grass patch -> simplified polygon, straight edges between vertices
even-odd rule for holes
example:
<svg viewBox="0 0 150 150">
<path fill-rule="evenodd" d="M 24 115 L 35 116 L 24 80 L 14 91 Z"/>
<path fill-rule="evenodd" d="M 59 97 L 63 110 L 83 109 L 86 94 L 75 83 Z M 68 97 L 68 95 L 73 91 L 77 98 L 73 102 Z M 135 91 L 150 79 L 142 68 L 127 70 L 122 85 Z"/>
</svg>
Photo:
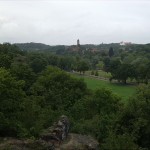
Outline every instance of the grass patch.
<svg viewBox="0 0 150 150">
<path fill-rule="evenodd" d="M 89 89 L 95 90 L 99 88 L 104 88 L 104 87 L 109 89 L 113 91 L 112 92 L 120 96 L 121 98 L 122 96 L 123 101 L 125 101 L 131 96 L 135 93 L 136 89 L 136 86 L 131 85 L 127 85 L 116 83 L 110 83 L 109 81 L 105 81 L 97 79 L 84 76 L 78 75 L 73 75 L 74 77 L 83 78 Z"/>
</svg>

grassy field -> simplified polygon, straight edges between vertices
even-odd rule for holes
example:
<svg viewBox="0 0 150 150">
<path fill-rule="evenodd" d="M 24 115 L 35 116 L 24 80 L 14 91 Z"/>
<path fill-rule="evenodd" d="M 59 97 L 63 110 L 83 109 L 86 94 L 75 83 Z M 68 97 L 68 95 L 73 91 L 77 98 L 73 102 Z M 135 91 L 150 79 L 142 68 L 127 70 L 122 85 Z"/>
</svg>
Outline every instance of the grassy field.
<svg viewBox="0 0 150 150">
<path fill-rule="evenodd" d="M 117 83 L 110 83 L 109 81 L 105 81 L 97 79 L 84 76 L 78 75 L 72 75 L 79 78 L 84 78 L 85 83 L 86 83 L 88 88 L 94 90 L 100 88 L 104 88 L 104 87 L 109 89 L 113 91 L 112 92 L 122 97 L 123 100 L 126 101 L 126 99 L 133 95 L 134 94 L 136 90 L 136 86 L 130 85 L 125 85 Z"/>
</svg>

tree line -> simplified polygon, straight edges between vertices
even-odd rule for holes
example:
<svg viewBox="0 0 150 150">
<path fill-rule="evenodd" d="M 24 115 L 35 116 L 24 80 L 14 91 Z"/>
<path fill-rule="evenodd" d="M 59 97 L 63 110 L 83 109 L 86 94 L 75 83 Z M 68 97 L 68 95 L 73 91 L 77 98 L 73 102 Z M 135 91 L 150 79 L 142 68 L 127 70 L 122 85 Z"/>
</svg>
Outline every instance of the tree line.
<svg viewBox="0 0 150 150">
<path fill-rule="evenodd" d="M 108 57 L 104 57 L 103 62 L 104 62 L 104 66 L 103 68 L 106 72 L 110 72 L 112 76 L 110 79 L 111 82 L 114 79 L 118 80 L 118 82 L 121 82 L 126 83 L 127 79 L 130 79 L 132 82 L 133 78 L 139 85 L 139 83 L 143 83 L 148 84 L 148 83 L 150 79 L 150 61 L 149 57 L 150 57 L 149 53 L 146 53 L 142 55 L 138 54 L 140 52 L 134 51 L 136 52 L 126 52 L 124 51 L 119 55 L 123 57 L 115 56 L 114 57 L 114 53 L 112 49 L 113 48 L 110 48 L 109 55 Z"/>
</svg>

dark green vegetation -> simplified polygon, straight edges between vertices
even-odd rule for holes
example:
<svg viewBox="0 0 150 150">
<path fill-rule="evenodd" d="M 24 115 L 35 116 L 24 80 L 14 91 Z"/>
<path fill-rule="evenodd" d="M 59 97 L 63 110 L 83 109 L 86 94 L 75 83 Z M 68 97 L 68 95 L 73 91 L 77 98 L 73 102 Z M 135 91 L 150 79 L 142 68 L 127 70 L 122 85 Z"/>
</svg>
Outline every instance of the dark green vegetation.
<svg viewBox="0 0 150 150">
<path fill-rule="evenodd" d="M 100 143 L 101 149 L 105 150 L 112 149 L 120 150 L 121 149 L 136 149 L 140 150 L 145 148 L 150 149 L 150 96 L 149 73 L 149 45 L 136 45 L 131 49 L 126 47 L 125 51 L 119 49 L 117 45 L 113 47 L 114 55 L 108 56 L 108 51 L 94 53 L 87 49 L 87 52 L 83 53 L 85 47 L 79 47 L 79 52 L 68 52 L 60 53 L 60 50 L 52 54 L 46 50 L 45 52 L 39 51 L 33 52 L 21 51 L 17 46 L 8 44 L 0 44 L 0 136 L 6 137 L 8 136 L 24 138 L 34 137 L 37 138 L 42 130 L 50 126 L 60 115 L 64 114 L 68 116 L 71 122 L 71 132 L 85 134 L 89 134 L 96 138 Z M 113 78 L 114 78 L 126 84 L 126 78 L 133 79 L 139 83 L 142 81 L 143 85 L 140 85 L 134 96 L 129 98 L 126 104 L 124 104 L 119 96 L 103 86 L 101 81 L 101 88 L 94 90 L 88 89 L 85 83 L 82 79 L 75 78 L 67 74 L 65 71 L 77 70 L 84 73 L 85 69 L 79 70 L 76 68 L 83 65 L 93 70 L 100 66 L 105 70 L 111 72 Z M 93 80 L 91 83 L 86 79 L 92 87 Z M 101 45 L 108 50 L 106 45 Z M 108 83 L 111 87 L 113 84 Z M 135 69 L 133 72 L 130 70 Z M 103 61 L 104 65 L 101 65 Z"/>
<path fill-rule="evenodd" d="M 61 45 L 63 46 L 60 45 L 56 46 L 51 46 L 44 44 L 40 43 L 36 43 L 32 42 L 30 43 L 18 43 L 14 44 L 17 45 L 21 50 L 28 51 L 40 51 L 38 50 L 42 51 L 40 50 L 49 51 L 57 51 L 62 50 L 60 51 L 65 50 L 65 46 Z"/>
</svg>

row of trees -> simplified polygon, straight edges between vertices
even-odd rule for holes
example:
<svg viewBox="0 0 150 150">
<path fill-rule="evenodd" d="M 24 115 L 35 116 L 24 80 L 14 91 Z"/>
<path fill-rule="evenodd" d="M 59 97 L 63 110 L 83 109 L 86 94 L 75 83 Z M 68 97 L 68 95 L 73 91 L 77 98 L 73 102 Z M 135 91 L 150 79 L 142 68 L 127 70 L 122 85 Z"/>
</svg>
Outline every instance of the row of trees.
<svg viewBox="0 0 150 150">
<path fill-rule="evenodd" d="M 135 79 L 137 83 L 144 83 L 148 84 L 148 82 L 150 78 L 150 61 L 148 60 L 142 64 L 142 62 L 140 61 L 137 62 L 133 61 L 132 63 L 128 62 L 123 62 L 119 59 L 115 58 L 111 59 L 107 57 L 107 58 L 104 59 L 104 69 L 106 72 L 110 72 L 112 76 L 110 79 L 110 82 L 113 79 L 115 79 L 119 81 L 119 82 L 122 81 L 124 83 L 126 83 L 127 79 L 133 80 L 134 79 Z"/>
<path fill-rule="evenodd" d="M 99 45 L 81 45 L 80 48 L 81 51 L 85 51 L 82 53 L 77 52 L 79 51 L 68 50 L 72 48 L 72 46 L 65 49 L 65 46 L 53 46 L 54 52 L 51 48 L 51 52 L 52 52 L 57 55 L 51 55 L 49 51 L 45 49 L 41 48 L 40 44 L 33 43 L 20 45 L 23 50 L 26 46 L 31 48 L 34 52 L 34 48 L 39 49 L 41 50 L 37 51 L 36 49 L 36 56 L 39 51 L 40 54 L 43 58 L 44 63 L 51 65 L 57 66 L 62 69 L 67 71 L 74 70 L 80 70 L 80 68 L 84 68 L 84 70 L 80 72 L 84 72 L 84 71 L 86 67 L 79 67 L 86 62 L 86 66 L 88 66 L 88 68 L 92 70 L 103 69 L 103 65 L 106 72 L 109 65 L 106 61 L 110 61 L 106 59 L 108 59 L 112 60 L 113 58 L 121 60 L 121 64 L 128 64 L 133 65 L 136 69 L 139 68 L 138 73 L 139 74 L 139 72 L 143 72 L 144 67 L 147 65 L 150 58 L 150 44 L 142 44 L 144 45 L 137 44 L 133 44 L 122 46 L 118 44 L 120 43 L 103 44 L 103 43 Z M 141 82 L 141 78 L 146 75 L 140 75 L 141 76 L 136 78 Z M 33 63 L 33 66 L 39 60 L 35 59 Z M 34 55 L 31 51 L 30 55 Z M 49 62 L 49 60 L 51 60 L 54 62 Z M 37 47 L 34 46 L 38 45 L 37 46 Z M 94 51 L 91 50 L 95 49 L 94 50 Z"/>
<path fill-rule="evenodd" d="M 81 58 L 70 56 L 60 56 L 49 53 L 38 53 L 32 52 L 28 54 L 29 64 L 33 70 L 33 71 L 37 73 L 42 71 L 43 70 L 45 66 L 49 65 L 56 66 L 63 70 L 68 71 L 70 71 L 75 70 L 81 72 L 79 73 L 83 72 L 83 73 L 87 70 L 89 69 L 89 65 L 88 61 L 85 60 Z"/>
<path fill-rule="evenodd" d="M 11 45 L 8 43 L 5 44 L 0 44 L 0 58 L 1 62 L 0 63 L 0 67 L 4 67 L 8 69 L 9 68 L 13 68 L 17 66 L 18 65 L 25 67 L 27 67 L 27 65 L 32 69 L 34 73 L 38 73 L 42 71 L 45 67 L 49 65 L 56 66 L 62 69 L 62 70 L 69 71 L 75 70 L 81 72 L 85 73 L 84 72 L 89 69 L 89 62 L 79 57 L 67 56 L 60 56 L 52 54 L 48 52 L 30 52 L 20 51 L 18 47 L 14 45 Z M 16 70 L 17 68 L 13 69 Z M 19 71 L 18 69 L 17 71 Z M 26 66 L 23 66 L 24 65 Z M 19 67 L 18 68 L 19 70 Z"/>
<path fill-rule="evenodd" d="M 115 79 L 124 83 L 126 83 L 127 79 L 133 80 L 133 79 L 138 83 L 148 83 L 150 78 L 149 71 L 150 65 L 150 46 L 149 44 L 143 45 L 134 44 L 123 46 L 121 46 L 116 43 L 116 44 L 105 45 L 105 44 L 95 46 L 93 45 L 86 45 L 90 47 L 85 49 L 86 46 L 82 46 L 79 48 L 85 52 L 81 54 L 78 54 L 78 52 L 73 52 L 71 53 L 70 51 L 63 54 L 63 56 L 68 56 L 72 57 L 73 55 L 77 56 L 81 61 L 82 58 L 87 65 L 88 63 L 88 69 L 95 70 L 102 69 L 107 72 L 109 72 L 112 74 L 112 78 L 110 78 L 110 80 Z M 92 51 L 92 46 L 100 50 L 95 52 L 90 51 L 90 48 Z M 79 70 L 80 67 L 74 67 L 77 68 L 73 70 Z M 86 67 L 82 67 L 86 70 L 87 70 Z M 105 51 L 101 49 L 104 47 Z M 82 62 L 79 66 L 83 64 Z"/>
</svg>

